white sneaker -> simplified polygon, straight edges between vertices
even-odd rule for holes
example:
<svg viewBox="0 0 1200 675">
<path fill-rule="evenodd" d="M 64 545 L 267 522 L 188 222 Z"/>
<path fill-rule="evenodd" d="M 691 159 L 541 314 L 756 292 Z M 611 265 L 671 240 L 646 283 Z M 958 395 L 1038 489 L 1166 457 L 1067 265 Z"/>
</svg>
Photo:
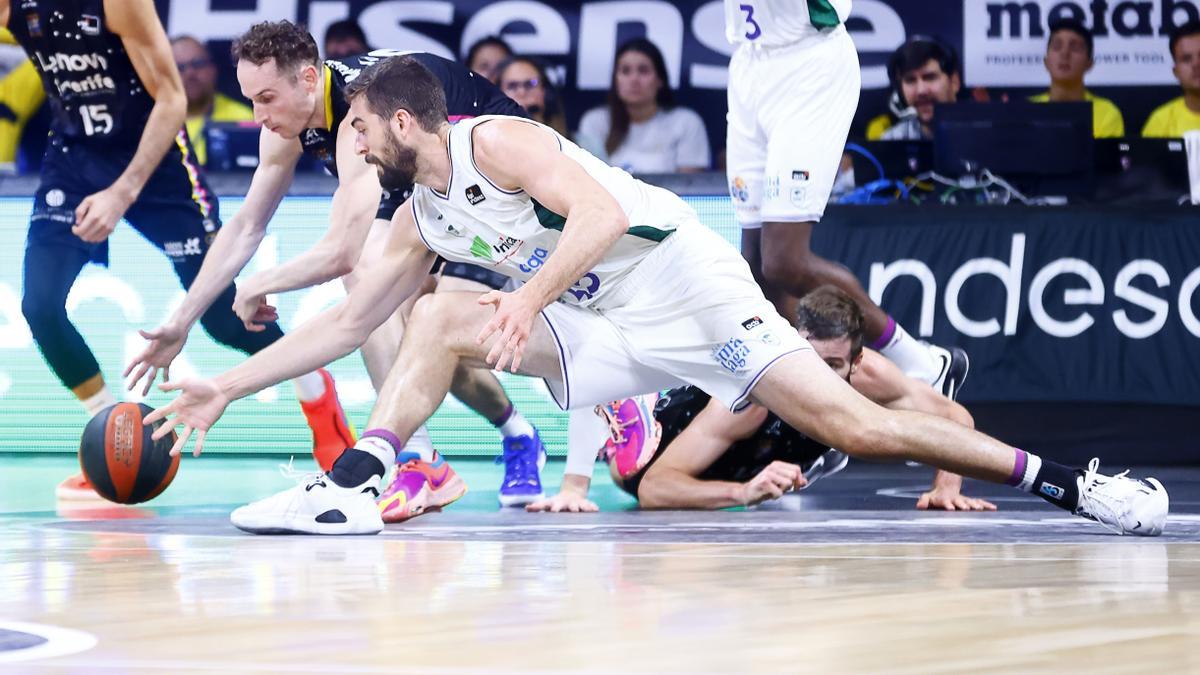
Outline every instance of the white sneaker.
<svg viewBox="0 0 1200 675">
<path fill-rule="evenodd" d="M 1135 479 L 1127 477 L 1128 471 L 1109 477 L 1098 473 L 1099 459 L 1093 458 L 1089 463 L 1081 485 L 1079 503 L 1073 513 L 1096 521 L 1108 529 L 1119 534 L 1129 534 L 1141 536 L 1157 536 L 1162 533 L 1169 510 L 1169 498 L 1165 489 L 1158 480 L 1153 478 Z"/>
<path fill-rule="evenodd" d="M 953 347 L 948 350 L 939 346 L 926 343 L 937 371 L 935 377 L 928 382 L 935 390 L 951 400 L 955 400 L 969 372 L 969 359 L 967 353 L 959 347 Z"/>
<path fill-rule="evenodd" d="M 326 535 L 377 534 L 383 530 L 383 522 L 375 500 L 379 494 L 377 489 L 378 479 L 374 478 L 357 487 L 343 488 L 336 485 L 326 474 L 316 474 L 292 488 L 237 509 L 230 516 L 231 523 L 238 528 L 254 534 L 315 534 Z"/>
</svg>

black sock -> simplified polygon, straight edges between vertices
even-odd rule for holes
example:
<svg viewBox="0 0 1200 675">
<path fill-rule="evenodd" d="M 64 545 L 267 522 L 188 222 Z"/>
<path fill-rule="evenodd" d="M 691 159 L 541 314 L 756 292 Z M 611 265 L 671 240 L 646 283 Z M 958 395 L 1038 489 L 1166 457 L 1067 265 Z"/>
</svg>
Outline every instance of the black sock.
<svg viewBox="0 0 1200 675">
<path fill-rule="evenodd" d="M 358 487 L 373 477 L 378 478 L 383 476 L 385 471 L 383 463 L 371 453 L 353 448 L 348 448 L 337 459 L 328 475 L 335 484 L 343 488 Z"/>
<path fill-rule="evenodd" d="M 1072 468 L 1052 462 L 1043 460 L 1038 456 L 1018 449 L 1015 452 L 1013 472 L 1006 483 L 1024 491 L 1034 493 L 1054 505 L 1069 511 L 1074 511 L 1078 504 L 1079 496 L 1078 472 Z"/>
<path fill-rule="evenodd" d="M 1048 502 L 1065 510 L 1072 511 L 1077 507 L 1079 499 L 1079 491 L 1078 482 L 1079 474 L 1076 470 L 1061 464 L 1043 460 L 1042 465 L 1033 480 L 1033 492 Z"/>
</svg>

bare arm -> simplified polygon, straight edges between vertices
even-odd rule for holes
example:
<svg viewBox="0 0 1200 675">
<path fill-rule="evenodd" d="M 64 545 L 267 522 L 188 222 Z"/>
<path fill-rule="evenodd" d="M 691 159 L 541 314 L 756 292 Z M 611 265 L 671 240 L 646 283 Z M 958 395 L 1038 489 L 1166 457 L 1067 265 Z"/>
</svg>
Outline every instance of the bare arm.
<svg viewBox="0 0 1200 675">
<path fill-rule="evenodd" d="M 158 17 L 153 0 L 105 0 L 104 7 L 110 29 L 119 37 L 142 84 L 153 99 L 154 103 L 132 160 L 110 189 L 118 189 L 132 203 L 171 146 L 184 123 L 186 115 L 186 97 L 167 37 Z"/>
<path fill-rule="evenodd" d="M 894 364 L 876 352 L 867 348 L 864 352 L 862 363 L 851 382 L 856 390 L 881 406 L 896 410 L 909 410 L 940 416 L 970 428 L 974 428 L 973 418 L 963 406 L 940 395 L 926 384 L 906 376 Z M 917 508 L 926 508 L 929 504 L 931 495 L 937 494 L 952 500 L 960 496 L 962 481 L 961 475 L 939 469 L 935 474 L 930 491 L 919 500 Z M 984 500 L 973 499 L 962 503 L 969 504 L 977 503 L 983 508 L 996 508 Z"/>
<path fill-rule="evenodd" d="M 310 287 L 338 278 L 352 271 L 360 256 L 381 198 L 381 190 L 376 169 L 364 161 L 363 157 L 357 154 L 354 145 L 356 132 L 346 118 L 339 129 L 336 153 L 339 181 L 331 203 L 329 228 L 323 238 L 305 252 L 274 268 L 260 272 L 245 283 L 246 295 L 259 296 Z"/>
<path fill-rule="evenodd" d="M 254 173 L 242 206 L 217 234 L 184 301 L 174 313 L 170 321 L 189 329 L 242 270 L 257 250 L 266 232 L 267 226 L 291 184 L 302 150 L 298 141 L 285 139 L 264 128 L 260 137 L 260 162 Z"/>
<path fill-rule="evenodd" d="M 540 127 L 514 120 L 497 120 L 477 126 L 474 131 L 474 152 L 477 165 L 490 179 L 506 189 L 522 189 L 545 207 L 567 219 L 556 249 L 539 272 L 518 291 L 540 302 L 539 310 L 557 299 L 599 262 L 608 250 L 629 228 L 628 220 L 617 201 L 578 164 L 562 153 L 555 137 Z"/>
<path fill-rule="evenodd" d="M 342 302 L 320 314 L 269 347 L 215 379 L 217 386 L 230 401 L 323 366 L 355 349 L 416 290 L 428 274 L 433 261 L 433 253 L 426 248 L 417 233 L 409 204 L 405 204 L 397 212 L 392 235 L 380 264 L 373 265 Z"/>
<path fill-rule="evenodd" d="M 699 415 L 663 450 L 661 455 L 646 471 L 640 483 L 637 496 L 641 507 L 651 509 L 685 508 L 694 509 L 715 509 L 746 505 L 748 500 L 742 483 L 702 480 L 697 477 L 735 443 L 753 433 L 766 417 L 766 409 L 757 406 L 735 415 L 713 399 Z"/>
<path fill-rule="evenodd" d="M 125 378 L 133 374 L 127 385 L 132 391 L 145 376 L 144 395 L 153 383 L 159 369 L 163 369 L 165 378 L 169 379 L 169 367 L 184 347 L 189 331 L 242 269 L 260 245 L 268 223 L 292 181 L 295 165 L 301 150 L 298 142 L 285 140 L 264 128 L 260 140 L 260 166 L 256 169 L 242 208 L 220 230 L 208 250 L 198 274 L 181 304 L 166 322 L 154 329 L 139 332 L 149 342 L 144 350 L 130 361 L 124 373 Z"/>
</svg>

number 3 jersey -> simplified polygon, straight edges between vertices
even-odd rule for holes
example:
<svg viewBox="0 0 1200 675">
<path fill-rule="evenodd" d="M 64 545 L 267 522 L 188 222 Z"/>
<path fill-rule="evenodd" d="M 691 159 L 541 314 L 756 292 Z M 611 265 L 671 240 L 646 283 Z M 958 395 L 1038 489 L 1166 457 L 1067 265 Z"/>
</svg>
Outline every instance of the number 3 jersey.
<svg viewBox="0 0 1200 675">
<path fill-rule="evenodd" d="M 43 82 L 52 110 L 51 132 L 69 140 L 83 140 L 108 144 L 137 144 L 154 102 L 140 80 L 118 36 L 107 29 L 103 0 L 11 0 L 8 28 L 30 57 Z"/>
<path fill-rule="evenodd" d="M 497 119 L 536 125 L 555 137 L 563 154 L 578 165 L 617 201 L 629 220 L 629 228 L 590 271 L 559 299 L 570 304 L 604 307 L 604 299 L 661 241 L 698 222 L 696 212 L 674 193 L 637 180 L 623 170 L 608 165 L 542 124 L 514 117 L 485 116 L 453 124 L 448 140 L 452 171 L 446 193 L 418 184 L 411 200 L 418 231 L 428 247 L 446 259 L 478 265 L 525 283 L 535 275 L 553 254 L 562 235 L 566 214 L 555 213 L 522 190 L 509 191 L 496 185 L 474 164 L 473 134 L 474 128 Z M 572 222 L 572 227 L 588 228 L 588 221 Z M 512 157 L 513 163 L 522 161 L 521 157 Z"/>
<path fill-rule="evenodd" d="M 724 0 L 727 40 L 733 44 L 755 44 L 770 47 L 791 45 L 844 24 L 850 13 L 851 0 Z"/>
</svg>

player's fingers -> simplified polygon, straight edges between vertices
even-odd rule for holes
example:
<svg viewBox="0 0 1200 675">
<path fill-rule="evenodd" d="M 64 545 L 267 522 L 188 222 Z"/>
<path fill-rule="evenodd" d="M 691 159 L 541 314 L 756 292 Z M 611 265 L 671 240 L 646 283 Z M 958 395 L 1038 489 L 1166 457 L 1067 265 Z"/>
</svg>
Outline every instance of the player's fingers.
<svg viewBox="0 0 1200 675">
<path fill-rule="evenodd" d="M 544 500 L 527 504 L 525 508 L 527 512 L 539 512 L 545 509 L 545 504 Z"/>
<path fill-rule="evenodd" d="M 162 419 L 163 423 L 152 433 L 152 440 L 157 441 L 162 439 L 174 430 L 181 422 L 178 416 L 171 419 L 165 419 L 165 411 L 158 419 Z M 157 419 L 154 419 L 152 414 L 143 419 L 143 424 L 153 424 Z M 154 411 L 156 414 L 158 411 Z"/>
<path fill-rule="evenodd" d="M 525 348 L 526 340 L 524 339 L 519 340 L 514 349 L 510 371 L 516 373 L 518 370 L 523 359 L 523 355 Z"/>
<path fill-rule="evenodd" d="M 158 339 L 161 335 L 161 330 L 159 329 L 145 330 L 139 329 L 138 332 L 140 336 L 144 339 L 149 340 L 153 340 Z"/>
<path fill-rule="evenodd" d="M 134 368 L 139 366 L 137 374 L 128 381 L 127 391 L 132 391 L 150 367 L 148 363 L 141 361 L 139 356 L 139 359 L 132 362 L 127 368 L 123 376 L 128 379 Z"/>
<path fill-rule="evenodd" d="M 170 456 L 179 456 L 188 439 L 190 438 L 193 429 L 189 426 L 185 425 L 182 433 L 178 437 L 170 452 Z"/>
<path fill-rule="evenodd" d="M 478 304 L 485 305 L 493 304 L 498 306 L 502 297 L 503 293 L 498 291 L 493 290 L 480 296 L 478 299 Z"/>
<path fill-rule="evenodd" d="M 151 387 L 153 384 L 157 375 L 158 369 L 152 366 L 149 370 L 149 374 L 146 378 L 142 393 L 143 397 L 147 396 Z"/>
<path fill-rule="evenodd" d="M 503 363 L 508 363 L 512 372 L 515 372 L 515 361 L 518 348 L 519 348 L 521 339 L 519 334 L 514 330 L 507 341 L 504 353 L 505 360 L 501 363 L 497 364 L 497 370 L 501 371 L 505 369 Z"/>
<path fill-rule="evenodd" d="M 598 505 L 588 499 L 584 504 L 584 511 L 589 512 L 598 512 L 599 510 Z"/>
<path fill-rule="evenodd" d="M 505 325 L 498 339 L 497 339 L 488 353 L 487 362 L 497 370 L 502 369 L 502 363 L 500 359 L 506 350 L 512 327 Z"/>
<path fill-rule="evenodd" d="M 917 503 L 915 507 L 919 510 L 927 510 L 929 507 L 930 499 L 928 494 L 922 494 Z"/>
<path fill-rule="evenodd" d="M 997 509 L 996 505 L 986 500 L 979 500 L 984 506 L 984 510 L 994 511 L 998 510 Z"/>
<path fill-rule="evenodd" d="M 170 380 L 166 380 L 159 385 L 160 392 L 169 392 L 181 389 L 183 385 L 182 382 L 178 382 Z"/>
<path fill-rule="evenodd" d="M 942 503 L 942 509 L 946 511 L 954 511 L 958 510 L 955 505 L 955 500 L 947 500 Z"/>
<path fill-rule="evenodd" d="M 206 435 L 206 430 L 198 430 L 197 433 L 196 443 L 194 447 L 193 454 L 194 457 L 200 457 Z"/>
<path fill-rule="evenodd" d="M 152 424 L 160 420 L 164 420 L 171 410 L 172 403 L 154 410 L 143 418 L 143 424 Z M 156 435 L 152 438 L 160 438 L 161 436 Z M 165 422 L 163 426 L 167 426 Z"/>
</svg>

